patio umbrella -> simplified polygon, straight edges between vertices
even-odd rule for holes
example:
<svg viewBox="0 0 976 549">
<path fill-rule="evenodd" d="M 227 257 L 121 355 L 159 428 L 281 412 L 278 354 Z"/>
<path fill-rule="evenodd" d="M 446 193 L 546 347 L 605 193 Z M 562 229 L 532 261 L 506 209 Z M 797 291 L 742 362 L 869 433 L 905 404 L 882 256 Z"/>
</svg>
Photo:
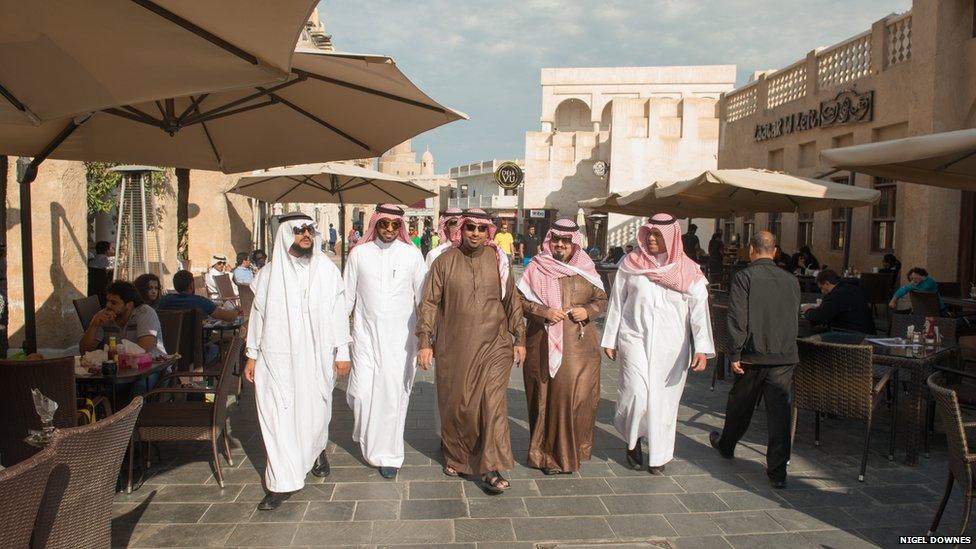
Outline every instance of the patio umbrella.
<svg viewBox="0 0 976 549">
<path fill-rule="evenodd" d="M 618 213 L 628 215 L 641 216 L 645 215 L 644 211 L 636 207 L 622 205 L 619 201 L 622 195 L 619 193 L 611 193 L 610 195 L 586 200 L 578 201 L 579 207 L 600 211 Z"/>
<path fill-rule="evenodd" d="M 349 164 L 330 162 L 280 168 L 243 177 L 228 192 L 239 194 L 270 203 L 327 203 L 340 204 L 340 232 L 345 239 L 345 207 L 346 203 L 359 204 L 393 203 L 408 205 L 437 195 L 408 179 Z M 341 248 L 341 263 L 344 270 L 346 253 L 344 244 Z"/>
<path fill-rule="evenodd" d="M 295 42 L 317 1 L 313 0 L 209 0 L 198 2 L 175 0 L 100 0 L 96 3 L 73 0 L 1 0 L 0 14 L 0 123 L 33 124 L 115 106 L 139 103 L 161 98 L 281 81 L 287 77 Z"/>
<path fill-rule="evenodd" d="M 736 169 L 709 170 L 692 179 L 671 183 L 661 182 L 618 198 L 619 205 L 631 211 L 636 210 L 645 215 L 661 211 L 680 217 L 731 217 L 760 212 L 811 212 L 838 207 L 856 207 L 874 204 L 880 197 L 880 192 L 876 190 L 790 175 L 783 172 L 751 169 Z"/>
<path fill-rule="evenodd" d="M 588 243 L 586 221 L 586 217 L 585 213 L 582 208 L 579 208 L 576 219 L 577 226 L 579 227 L 579 231 L 581 235 L 581 244 L 584 251 L 588 249 L 589 245 Z"/>
<path fill-rule="evenodd" d="M 833 149 L 821 151 L 821 158 L 824 163 L 839 170 L 847 170 L 895 180 L 963 190 L 976 190 L 976 129 L 966 129 Z"/>
<path fill-rule="evenodd" d="M 46 158 L 115 162 L 211 170 L 233 173 L 284 165 L 379 156 L 382 152 L 420 133 L 467 116 L 437 103 L 413 84 L 388 57 L 309 50 L 297 50 L 287 81 L 271 86 L 262 86 L 166 99 L 122 107 L 113 107 L 85 115 L 32 125 L 0 124 L 0 154 L 34 157 L 20 177 L 25 289 L 25 318 L 28 348 L 33 342 L 33 306 L 29 183 L 35 179 L 38 165 Z"/>
</svg>

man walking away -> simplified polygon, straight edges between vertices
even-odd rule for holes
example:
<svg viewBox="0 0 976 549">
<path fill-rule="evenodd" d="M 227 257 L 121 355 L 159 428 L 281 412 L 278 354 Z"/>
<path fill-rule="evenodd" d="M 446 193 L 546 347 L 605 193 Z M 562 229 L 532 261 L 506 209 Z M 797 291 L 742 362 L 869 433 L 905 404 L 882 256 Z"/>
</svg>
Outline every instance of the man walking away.
<svg viewBox="0 0 976 549">
<path fill-rule="evenodd" d="M 729 359 L 736 379 L 729 395 L 723 432 L 710 432 L 710 443 L 724 457 L 732 459 L 736 445 L 746 432 L 758 400 L 762 396 L 766 407 L 769 442 L 767 448 L 767 474 L 774 488 L 784 488 L 786 484 L 787 463 L 791 452 L 790 428 L 792 395 L 791 388 L 793 372 L 798 359 L 796 340 L 798 327 L 797 316 L 800 303 L 800 290 L 796 277 L 778 267 L 774 262 L 775 236 L 763 230 L 751 238 L 749 244 L 750 265 L 737 273 L 731 283 L 728 322 L 730 341 Z"/>
<path fill-rule="evenodd" d="M 329 251 L 334 254 L 336 253 L 335 250 L 338 235 L 336 230 L 330 222 L 328 232 L 328 241 Z"/>
<path fill-rule="evenodd" d="M 540 241 L 534 225 L 530 225 L 528 228 L 527 233 L 520 244 L 520 254 L 523 259 L 523 265 L 527 266 L 533 257 L 539 253 Z"/>
</svg>

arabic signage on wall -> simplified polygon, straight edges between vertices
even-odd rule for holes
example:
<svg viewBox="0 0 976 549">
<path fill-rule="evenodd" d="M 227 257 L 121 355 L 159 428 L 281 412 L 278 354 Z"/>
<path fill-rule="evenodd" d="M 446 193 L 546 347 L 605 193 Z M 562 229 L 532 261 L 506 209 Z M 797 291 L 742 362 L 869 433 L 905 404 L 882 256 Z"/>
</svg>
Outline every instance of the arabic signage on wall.
<svg viewBox="0 0 976 549">
<path fill-rule="evenodd" d="M 793 113 L 756 126 L 754 134 L 755 141 L 764 141 L 785 135 L 821 127 L 827 127 L 854 123 L 869 122 L 873 119 L 873 90 L 861 93 L 851 90 L 847 90 L 839 93 L 832 99 L 821 102 L 819 108 Z"/>
</svg>

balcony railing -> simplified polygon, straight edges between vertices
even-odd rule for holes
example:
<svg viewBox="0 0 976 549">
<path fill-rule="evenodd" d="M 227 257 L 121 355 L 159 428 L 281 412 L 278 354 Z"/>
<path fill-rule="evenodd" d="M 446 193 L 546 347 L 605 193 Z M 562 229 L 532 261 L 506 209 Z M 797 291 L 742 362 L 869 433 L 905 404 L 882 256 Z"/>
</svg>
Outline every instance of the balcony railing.
<svg viewBox="0 0 976 549">
<path fill-rule="evenodd" d="M 516 209 L 518 206 L 518 197 L 507 195 L 480 195 L 482 196 L 454 198 L 448 200 L 449 207 L 453 207 L 465 209 L 470 208 L 493 209 Z"/>
<path fill-rule="evenodd" d="M 810 52 L 807 57 L 775 72 L 762 75 L 756 80 L 724 95 L 721 103 L 723 120 L 727 122 L 734 122 L 752 115 L 762 110 L 770 109 L 828 89 L 849 87 L 851 82 L 911 60 L 912 50 L 912 15 L 910 11 L 903 14 L 890 16 L 875 23 L 870 30 L 835 45 Z"/>
</svg>

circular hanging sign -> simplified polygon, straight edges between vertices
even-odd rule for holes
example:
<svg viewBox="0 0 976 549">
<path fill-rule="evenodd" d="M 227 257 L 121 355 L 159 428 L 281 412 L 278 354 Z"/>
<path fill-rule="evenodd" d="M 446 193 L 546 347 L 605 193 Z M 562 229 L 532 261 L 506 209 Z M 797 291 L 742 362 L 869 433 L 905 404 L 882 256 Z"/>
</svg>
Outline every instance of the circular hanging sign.
<svg viewBox="0 0 976 549">
<path fill-rule="evenodd" d="M 496 183 L 502 188 L 508 190 L 516 189 L 523 181 L 524 177 L 524 173 L 521 167 L 514 162 L 508 161 L 500 164 L 495 171 L 494 176 Z"/>
</svg>

